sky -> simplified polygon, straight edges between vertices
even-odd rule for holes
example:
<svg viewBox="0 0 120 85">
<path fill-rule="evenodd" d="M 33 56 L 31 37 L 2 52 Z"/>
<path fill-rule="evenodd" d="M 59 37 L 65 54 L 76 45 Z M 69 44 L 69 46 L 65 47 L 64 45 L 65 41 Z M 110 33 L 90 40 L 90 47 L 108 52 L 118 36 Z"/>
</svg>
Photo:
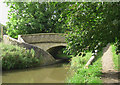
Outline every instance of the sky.
<svg viewBox="0 0 120 85">
<path fill-rule="evenodd" d="M 9 7 L 7 7 L 6 3 L 0 2 L 0 23 L 4 25 L 6 25 L 6 22 L 9 20 L 7 18 Z"/>
</svg>

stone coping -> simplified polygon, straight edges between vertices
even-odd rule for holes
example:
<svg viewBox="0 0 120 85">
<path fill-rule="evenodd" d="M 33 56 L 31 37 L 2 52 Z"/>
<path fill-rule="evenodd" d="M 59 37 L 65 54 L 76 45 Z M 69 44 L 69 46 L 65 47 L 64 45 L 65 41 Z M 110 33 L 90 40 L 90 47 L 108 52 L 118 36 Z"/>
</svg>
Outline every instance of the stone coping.
<svg viewBox="0 0 120 85">
<path fill-rule="evenodd" d="M 66 35 L 63 33 L 38 33 L 34 34 L 24 34 L 20 36 L 29 36 L 32 35 L 30 36 L 34 35 L 33 36 L 46 35 L 56 35 L 60 34 L 61 35 Z"/>
</svg>

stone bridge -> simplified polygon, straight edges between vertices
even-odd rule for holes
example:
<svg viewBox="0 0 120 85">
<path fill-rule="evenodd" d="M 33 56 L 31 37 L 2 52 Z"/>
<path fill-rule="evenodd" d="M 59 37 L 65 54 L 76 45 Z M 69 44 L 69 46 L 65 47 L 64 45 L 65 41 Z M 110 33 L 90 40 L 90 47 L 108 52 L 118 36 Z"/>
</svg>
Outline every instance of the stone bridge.
<svg viewBox="0 0 120 85">
<path fill-rule="evenodd" d="M 41 59 L 41 66 L 43 65 L 47 65 L 55 63 L 56 61 L 55 57 L 53 56 L 59 49 L 56 48 L 60 48 L 60 49 L 65 47 L 66 46 L 68 45 L 66 44 L 64 34 L 60 33 L 40 33 L 38 34 L 32 34 L 20 35 L 19 34 L 18 39 L 11 38 L 10 36 L 6 35 L 3 36 L 3 42 L 6 44 L 10 44 L 17 45 L 21 47 L 23 47 L 30 50 L 30 49 L 34 49 L 35 51 L 35 55 L 36 57 L 40 57 Z M 56 51 L 54 52 L 54 54 L 52 50 Z"/>
<path fill-rule="evenodd" d="M 28 43 L 39 47 L 45 51 L 49 51 L 47 50 L 57 47 L 63 46 L 63 47 L 67 45 L 65 39 L 64 34 L 60 33 L 41 33 L 39 34 L 33 34 L 19 35 L 18 38 L 19 41 Z"/>
</svg>

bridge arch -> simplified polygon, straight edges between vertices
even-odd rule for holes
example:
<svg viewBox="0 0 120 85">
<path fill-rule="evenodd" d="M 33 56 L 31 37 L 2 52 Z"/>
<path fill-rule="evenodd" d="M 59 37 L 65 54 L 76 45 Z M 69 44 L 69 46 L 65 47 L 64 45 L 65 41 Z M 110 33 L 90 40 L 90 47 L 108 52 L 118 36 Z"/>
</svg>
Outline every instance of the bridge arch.
<svg viewBox="0 0 120 85">
<path fill-rule="evenodd" d="M 46 51 L 52 55 L 55 59 L 63 59 L 68 57 L 64 56 L 60 57 L 59 55 L 63 54 L 63 51 L 66 47 L 66 45 L 55 45 L 53 46 L 46 50 Z"/>
<path fill-rule="evenodd" d="M 65 43 L 56 43 L 54 44 L 49 44 L 51 45 L 48 44 L 46 48 L 43 50 L 48 51 L 50 49 L 54 48 L 55 47 L 66 47 L 68 45 Z"/>
<path fill-rule="evenodd" d="M 53 58 L 56 58 L 57 51 L 58 53 L 60 49 L 61 51 L 61 49 L 66 47 L 67 45 L 64 34 L 62 33 L 40 33 L 38 34 L 33 34 L 19 35 L 18 38 L 19 41 L 22 42 L 28 43 L 34 46 L 36 46 L 40 48 L 46 52 L 46 53 L 51 54 L 52 57 L 53 55 Z"/>
<path fill-rule="evenodd" d="M 4 43 L 9 44 L 18 45 L 27 49 L 34 49 L 35 51 L 35 55 L 36 57 L 40 57 L 41 59 L 41 65 L 46 65 L 51 64 L 56 62 L 54 54 L 58 54 L 56 53 L 60 51 L 59 50 L 66 47 L 67 45 L 67 43 L 66 43 L 64 34 L 60 33 L 41 33 L 39 34 L 30 34 L 20 35 L 18 36 L 18 40 L 16 39 L 14 39 L 6 35 L 3 37 L 3 39 Z M 55 52 L 52 52 L 53 51 Z"/>
</svg>

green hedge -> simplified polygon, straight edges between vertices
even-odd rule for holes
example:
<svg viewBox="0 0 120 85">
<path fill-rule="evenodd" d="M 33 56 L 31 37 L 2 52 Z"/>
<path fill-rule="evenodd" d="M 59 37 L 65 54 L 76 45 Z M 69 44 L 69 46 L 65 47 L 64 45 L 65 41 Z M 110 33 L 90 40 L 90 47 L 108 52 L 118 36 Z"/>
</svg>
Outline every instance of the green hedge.
<svg viewBox="0 0 120 85">
<path fill-rule="evenodd" d="M 8 45 L 1 43 L 0 44 L 0 49 L 1 53 L 0 51 L 1 54 L 0 55 L 2 59 L 2 69 L 4 70 L 17 69 L 21 69 L 31 67 L 36 66 L 40 64 L 40 59 L 36 57 L 35 58 L 35 53 L 33 49 L 31 50 L 27 50 L 24 48 L 12 45 Z"/>
</svg>

